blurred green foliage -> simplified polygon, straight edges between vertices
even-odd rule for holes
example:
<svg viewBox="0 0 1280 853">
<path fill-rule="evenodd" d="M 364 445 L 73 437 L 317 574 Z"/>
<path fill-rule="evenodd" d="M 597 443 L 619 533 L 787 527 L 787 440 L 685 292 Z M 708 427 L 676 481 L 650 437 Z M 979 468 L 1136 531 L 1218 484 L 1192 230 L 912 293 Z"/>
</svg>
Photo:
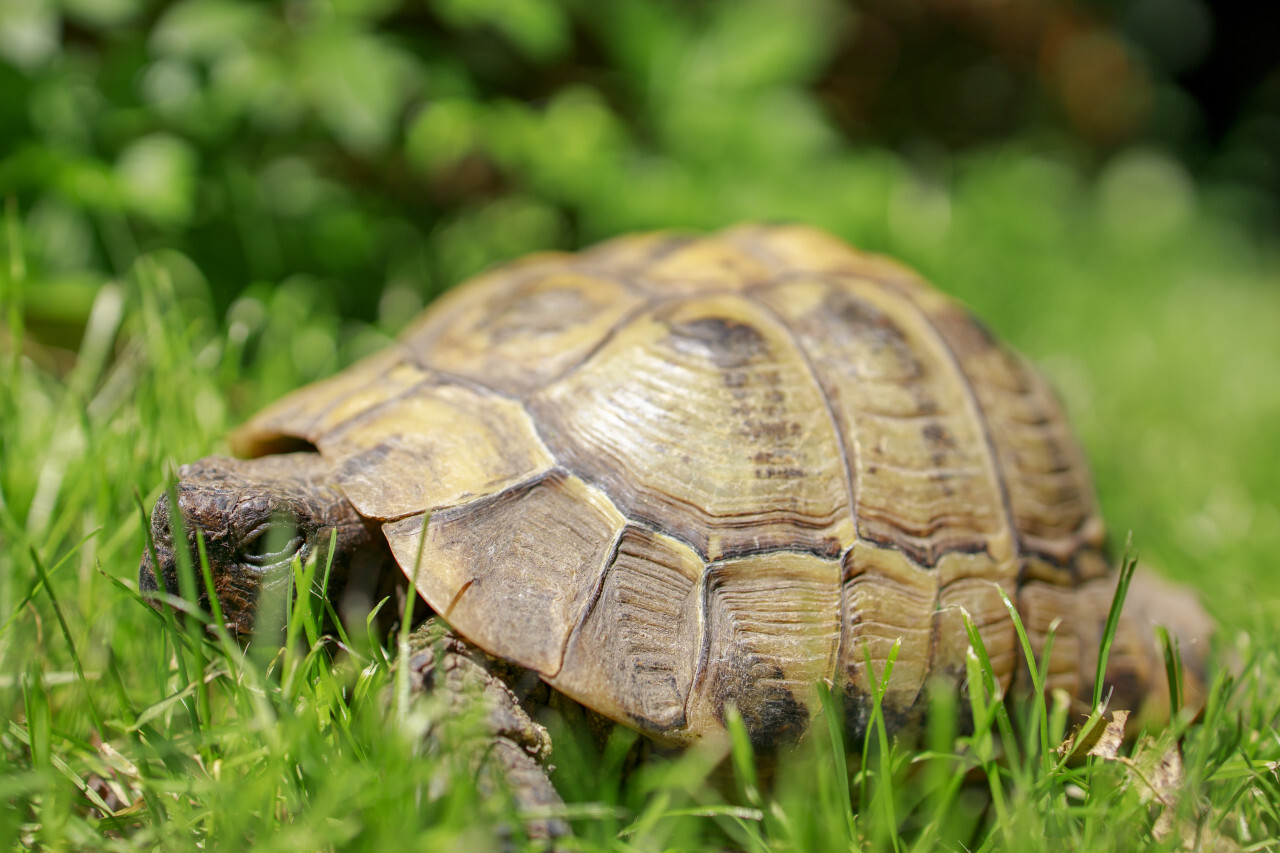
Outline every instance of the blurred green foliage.
<svg viewBox="0 0 1280 853">
<path fill-rule="evenodd" d="M 32 308 L 79 327 L 94 289 L 151 250 L 170 249 L 189 261 L 221 310 L 252 284 L 295 278 L 331 298 L 344 316 L 388 319 L 489 263 L 539 248 L 579 246 L 620 231 L 656 227 L 707 227 L 747 218 L 797 218 L 825 225 L 868 247 L 914 255 L 912 224 L 893 212 L 901 193 L 943 192 L 966 166 L 940 144 L 1015 132 L 1074 171 L 1099 145 L 1132 140 L 1142 123 L 1176 124 L 1143 65 L 1140 50 L 1109 31 L 1096 11 L 1059 0 L 1029 4 L 1034 16 L 923 2 L 887 36 L 880 32 L 898 7 L 873 2 L 858 10 L 833 0 L 737 0 L 729 2 L 534 0 L 20 0 L 0 6 L 0 195 L 15 197 L 24 214 L 32 269 L 65 287 L 70 300 Z M 919 65 L 903 84 L 878 78 L 873 54 L 888 41 L 898 46 L 897 66 Z M 943 51 L 922 21 L 938 23 L 960 49 Z M 901 154 L 852 142 L 888 142 Z M 1111 76 L 1098 80 L 1081 73 L 1097 66 Z"/>
<path fill-rule="evenodd" d="M 789 176 L 818 175 L 840 146 L 804 87 L 828 56 L 840 13 L 832 4 L 760 2 L 691 8 L 630 2 L 575 8 L 544 0 L 509 2 L 251 2 L 196 0 L 167 4 L 117 1 L 7 5 L 0 27 L 10 66 L 4 70 L 0 137 L 6 141 L 0 192 L 17 195 L 28 215 L 33 264 L 72 278 L 119 274 L 138 254 L 162 246 L 182 252 L 204 273 L 223 307 L 250 282 L 313 275 L 333 290 L 344 313 L 368 316 L 386 288 L 433 292 L 497 258 L 599 238 L 619 230 L 654 225 L 704 225 L 730 217 L 783 214 L 768 196 L 801 197 Z M 574 57 L 586 50 L 601 52 L 593 65 Z M 738 209 L 727 195 L 749 199 Z"/>
</svg>

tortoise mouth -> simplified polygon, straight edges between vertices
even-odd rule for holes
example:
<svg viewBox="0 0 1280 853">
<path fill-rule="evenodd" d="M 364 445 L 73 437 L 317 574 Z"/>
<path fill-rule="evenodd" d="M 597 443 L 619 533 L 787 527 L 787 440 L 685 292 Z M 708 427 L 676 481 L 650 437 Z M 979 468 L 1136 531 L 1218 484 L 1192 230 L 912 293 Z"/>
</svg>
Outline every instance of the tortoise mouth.
<svg viewBox="0 0 1280 853">
<path fill-rule="evenodd" d="M 139 590 L 144 592 L 155 591 L 159 589 L 155 572 L 150 563 L 150 559 L 145 557 L 139 566 L 138 581 Z"/>
<path fill-rule="evenodd" d="M 139 590 L 145 600 L 153 607 L 159 609 L 163 607 L 163 603 L 158 596 L 147 594 L 164 592 L 174 596 L 179 596 L 180 592 L 177 588 L 175 573 L 163 571 L 163 565 L 159 572 L 153 562 L 151 550 L 149 548 L 143 555 L 139 564 L 138 577 L 138 584 Z M 157 545 L 155 557 L 163 564 L 167 556 Z"/>
</svg>

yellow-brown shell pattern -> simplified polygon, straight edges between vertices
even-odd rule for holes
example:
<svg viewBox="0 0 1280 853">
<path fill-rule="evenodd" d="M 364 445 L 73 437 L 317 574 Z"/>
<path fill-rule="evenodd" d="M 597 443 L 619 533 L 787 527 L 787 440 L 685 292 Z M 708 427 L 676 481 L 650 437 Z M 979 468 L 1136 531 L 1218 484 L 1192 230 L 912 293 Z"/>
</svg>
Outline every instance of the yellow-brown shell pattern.
<svg viewBox="0 0 1280 853">
<path fill-rule="evenodd" d="M 742 226 L 703 239 L 664 233 L 621 238 L 579 254 L 536 255 L 460 285 L 427 311 L 392 347 L 265 410 L 235 436 L 239 451 L 258 456 L 298 439 L 314 444 L 334 466 L 339 486 L 362 514 L 382 520 L 391 548 L 426 600 L 460 632 L 488 651 L 529 667 L 566 695 L 656 738 L 676 745 L 722 734 L 727 709 L 735 706 L 757 746 L 766 748 L 798 737 L 818 706 L 814 686 L 825 679 L 844 698 L 850 736 L 862 734 L 889 658 L 897 656 L 881 702 L 891 726 L 918 720 L 927 682 L 962 684 L 968 640 L 964 615 L 977 627 L 1005 689 L 1026 666 L 1001 591 L 1017 604 L 1038 657 L 1056 620 L 1048 686 L 1085 696 L 1112 582 L 1102 555 L 1103 529 L 1082 454 L 1045 382 L 962 309 L 903 266 L 853 249 L 828 234 L 801 226 Z M 1114 656 L 1134 686 L 1148 678 L 1134 638 L 1122 636 Z"/>
</svg>

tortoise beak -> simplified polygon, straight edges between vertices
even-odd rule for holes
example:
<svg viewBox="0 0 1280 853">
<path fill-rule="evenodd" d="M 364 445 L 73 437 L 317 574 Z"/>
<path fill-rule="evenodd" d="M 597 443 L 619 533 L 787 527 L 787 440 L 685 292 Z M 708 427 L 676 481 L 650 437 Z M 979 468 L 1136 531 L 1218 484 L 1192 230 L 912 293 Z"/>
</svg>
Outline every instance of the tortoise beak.
<svg viewBox="0 0 1280 853">
<path fill-rule="evenodd" d="M 178 591 L 173 584 L 167 584 L 160 580 L 174 580 L 174 573 L 162 569 L 158 572 L 151 561 L 151 549 L 147 548 L 138 567 L 138 590 L 150 605 L 158 610 L 165 607 L 159 598 L 148 596 L 147 592 L 165 592 L 177 597 Z M 158 555 L 162 563 L 165 555 Z"/>
<path fill-rule="evenodd" d="M 151 560 L 149 554 L 143 556 L 139 569 L 138 580 L 139 590 L 143 592 L 154 591 L 159 589 L 155 572 L 151 564 Z"/>
</svg>

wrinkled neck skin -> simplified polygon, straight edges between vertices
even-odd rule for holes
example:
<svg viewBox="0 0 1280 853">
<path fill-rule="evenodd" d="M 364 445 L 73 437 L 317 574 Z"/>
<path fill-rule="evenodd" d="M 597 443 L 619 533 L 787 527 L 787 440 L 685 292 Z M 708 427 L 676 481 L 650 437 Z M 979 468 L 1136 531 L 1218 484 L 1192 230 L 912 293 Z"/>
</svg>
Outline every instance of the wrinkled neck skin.
<svg viewBox="0 0 1280 853">
<path fill-rule="evenodd" d="M 382 534 L 379 523 L 361 517 L 332 482 L 330 467 L 313 451 L 242 460 L 212 455 L 179 469 L 176 493 L 201 608 L 211 609 L 196 544 L 198 531 L 203 538 L 214 589 L 227 629 L 242 639 L 252 636 L 260 602 L 278 590 L 281 603 L 292 601 L 292 559 L 317 560 L 317 577 L 323 577 L 332 536 L 333 550 L 327 593 L 344 620 L 362 618 L 385 597 L 391 597 L 378 616 L 385 629 L 398 614 L 406 585 Z M 144 592 L 161 590 L 178 597 L 182 596 L 170 493 L 158 499 L 151 516 L 150 541 L 139 568 L 139 587 Z"/>
</svg>

